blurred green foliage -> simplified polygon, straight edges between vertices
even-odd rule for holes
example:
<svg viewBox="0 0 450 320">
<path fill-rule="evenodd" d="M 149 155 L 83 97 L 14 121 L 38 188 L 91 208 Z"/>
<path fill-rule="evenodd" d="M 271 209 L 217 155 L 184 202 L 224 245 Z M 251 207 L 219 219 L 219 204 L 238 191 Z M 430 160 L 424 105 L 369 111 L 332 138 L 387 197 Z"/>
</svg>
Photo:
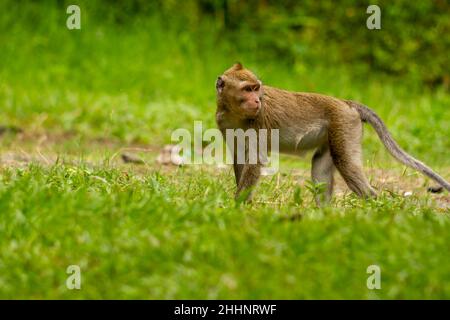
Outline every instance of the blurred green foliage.
<svg viewBox="0 0 450 320">
<path fill-rule="evenodd" d="M 38 131 L 72 133 L 86 137 L 116 138 L 122 141 L 158 145 L 169 142 L 171 132 L 178 127 L 191 128 L 194 120 L 203 120 L 206 127 L 214 127 L 215 96 L 214 82 L 218 74 L 238 59 L 256 72 L 266 84 L 297 91 L 312 91 L 360 101 L 375 109 L 386 122 L 395 137 L 407 150 L 425 161 L 445 166 L 448 162 L 449 109 L 450 97 L 444 83 L 448 54 L 447 4 L 433 1 L 430 5 L 401 2 L 379 4 L 382 11 L 382 30 L 368 30 L 366 26 L 366 4 L 349 1 L 333 1 L 307 2 L 286 1 L 281 4 L 271 1 L 116 1 L 78 0 L 81 11 L 81 30 L 67 30 L 66 25 L 68 1 L 38 1 L 22 2 L 5 0 L 0 2 L 0 96 L 1 124 L 21 127 L 30 132 Z M 366 153 L 373 157 L 383 150 L 372 130 L 367 130 Z M 412 51 L 401 48 L 411 41 L 422 44 Z M 437 86 L 423 86 L 426 77 L 430 77 L 429 83 Z"/>
<path fill-rule="evenodd" d="M 234 46 L 246 51 L 253 50 L 259 59 L 276 58 L 295 68 L 304 69 L 305 63 L 338 64 L 348 64 L 360 72 L 366 73 L 376 71 L 398 76 L 407 75 L 431 86 L 442 85 L 448 89 L 450 85 L 450 17 L 450 2 L 445 0 L 410 1 L 406 0 L 389 1 L 385 0 L 369 1 L 345 0 L 336 1 L 294 0 L 277 1 L 273 0 L 252 0 L 248 1 L 228 0 L 195 0 L 187 1 L 165 0 L 131 0 L 107 1 L 96 0 L 92 1 L 78 1 L 83 10 L 84 17 L 105 21 L 122 26 L 135 25 L 150 17 L 158 16 L 167 29 L 198 31 L 212 33 L 217 41 L 231 41 Z M 37 1 L 25 6 L 20 2 L 5 0 L 1 6 L 4 15 L 8 15 L 11 24 L 17 21 L 13 8 L 20 10 L 31 27 L 52 12 L 38 9 L 43 6 L 63 8 L 73 2 L 67 1 Z M 366 21 L 370 14 L 366 13 L 367 6 L 377 4 L 381 9 L 381 30 L 369 30 L 366 26 Z"/>
<path fill-rule="evenodd" d="M 448 89 L 450 84 L 450 2 L 445 0 L 410 1 L 406 0 L 389 1 L 385 0 L 371 1 L 343 0 L 338 1 L 292 0 L 279 1 L 271 0 L 252 0 L 248 1 L 228 0 L 202 0 L 192 1 L 156 0 L 152 1 L 138 0 L 118 1 L 106 6 L 103 1 L 96 1 L 94 5 L 102 15 L 105 10 L 108 18 L 118 24 L 126 24 L 141 16 L 159 15 L 169 24 L 181 29 L 195 29 L 206 20 L 214 21 L 216 29 L 211 30 L 218 39 L 225 38 L 245 50 L 255 50 L 261 59 L 277 58 L 292 66 L 302 68 L 304 63 L 318 62 L 329 64 L 350 64 L 361 68 L 361 72 L 371 72 L 375 70 L 398 76 L 408 75 L 432 86 L 443 85 Z M 366 26 L 366 21 L 370 14 L 365 13 L 370 4 L 377 4 L 381 9 L 381 30 L 369 30 Z"/>
</svg>

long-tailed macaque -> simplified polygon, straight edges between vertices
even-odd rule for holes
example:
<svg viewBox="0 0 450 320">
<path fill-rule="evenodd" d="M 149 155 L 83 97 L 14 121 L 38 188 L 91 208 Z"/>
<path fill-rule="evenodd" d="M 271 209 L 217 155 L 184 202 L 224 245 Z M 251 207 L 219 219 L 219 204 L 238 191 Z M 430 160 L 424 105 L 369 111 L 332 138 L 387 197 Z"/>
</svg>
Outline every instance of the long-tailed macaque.
<svg viewBox="0 0 450 320">
<path fill-rule="evenodd" d="M 389 133 L 385 125 L 375 112 L 358 102 L 340 99 L 315 93 L 291 92 L 263 85 L 259 79 L 250 71 L 238 62 L 216 80 L 217 102 L 216 121 L 224 136 L 226 129 L 279 129 L 279 150 L 284 153 L 298 154 L 305 150 L 315 150 L 312 160 L 312 182 L 325 185 L 324 196 L 315 198 L 318 204 L 331 200 L 333 185 L 333 176 L 336 167 L 349 188 L 361 197 L 376 196 L 376 191 L 369 183 L 363 171 L 361 143 L 363 130 L 362 122 L 367 122 L 374 128 L 380 139 L 392 156 L 402 163 L 421 172 L 437 182 L 445 189 L 450 190 L 450 184 L 431 169 L 402 150 Z M 237 163 L 236 158 L 236 150 L 231 150 L 234 155 L 234 170 L 237 187 L 236 198 L 242 194 L 249 201 L 251 188 L 256 184 L 260 175 L 261 164 Z"/>
</svg>

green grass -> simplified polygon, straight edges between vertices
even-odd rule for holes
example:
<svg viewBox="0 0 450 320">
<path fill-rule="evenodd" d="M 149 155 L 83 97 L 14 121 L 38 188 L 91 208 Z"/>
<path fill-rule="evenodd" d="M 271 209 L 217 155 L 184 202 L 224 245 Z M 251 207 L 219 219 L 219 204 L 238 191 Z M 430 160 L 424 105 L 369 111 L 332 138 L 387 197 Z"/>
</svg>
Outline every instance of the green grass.
<svg viewBox="0 0 450 320">
<path fill-rule="evenodd" d="M 302 173 L 309 171 L 309 160 L 282 157 L 280 175 L 263 178 L 253 205 L 236 204 L 233 199 L 234 186 L 231 171 L 202 166 L 169 169 L 156 166 L 154 160 L 163 144 L 170 142 L 170 134 L 177 128 L 193 129 L 193 120 L 204 120 L 204 128 L 214 127 L 215 98 L 214 83 L 217 75 L 238 59 L 256 71 L 266 84 L 298 91 L 313 91 L 361 101 L 376 110 L 405 149 L 449 177 L 450 95 L 442 90 L 431 91 L 417 85 L 414 81 L 358 72 L 357 65 L 326 66 L 321 63 L 286 65 L 281 57 L 263 60 L 255 38 L 247 37 L 235 45 L 212 20 L 183 28 L 154 16 L 142 17 L 124 25 L 114 23 L 83 2 L 84 21 L 80 32 L 65 29 L 65 6 L 31 3 L 25 7 L 7 1 L 0 5 L 0 43 L 0 126 L 18 126 L 24 133 L 0 135 L 0 298 L 152 298 L 280 298 L 294 299 L 333 298 L 428 298 L 450 298 L 450 259 L 447 253 L 450 241 L 448 195 L 427 195 L 424 191 L 431 183 L 402 168 L 388 156 L 372 130 L 366 130 L 364 145 L 366 162 L 372 183 L 385 190 L 377 200 L 362 201 L 349 194 L 339 195 L 329 207 L 316 209 L 304 175 L 296 177 L 291 169 L 300 168 Z M 152 152 L 142 154 L 147 163 L 143 166 L 126 166 L 117 163 L 121 148 L 130 146 L 151 147 Z M 82 273 L 82 289 L 71 291 L 65 287 L 68 265 L 80 265 Z M 380 265 L 382 289 L 373 291 L 366 288 L 367 266 Z M 35 160 L 12 164 L 1 161 L 5 154 L 29 156 Z M 398 187 L 383 181 L 378 169 L 384 169 Z M 414 190 L 413 197 L 402 197 L 403 191 Z"/>
<path fill-rule="evenodd" d="M 206 170 L 186 169 L 164 174 L 157 172 L 144 176 L 105 167 L 94 169 L 58 165 L 47 169 L 33 166 L 20 170 L 4 170 L 1 175 L 0 200 L 1 263 L 0 281 L 2 298 L 253 298 L 285 298 L 289 299 L 322 298 L 450 298 L 448 244 L 450 240 L 448 212 L 437 214 L 427 197 L 407 198 L 384 195 L 379 199 L 365 202 L 350 196 L 341 200 L 338 205 L 323 209 L 314 209 L 309 202 L 312 195 L 305 193 L 300 196 L 306 203 L 300 206 L 294 202 L 292 182 L 285 182 L 282 192 L 292 198 L 278 206 L 262 204 L 237 207 L 228 195 L 233 183 L 228 171 L 218 175 L 219 184 Z M 65 286 L 67 265 L 80 265 L 82 273 L 82 290 L 69 291 Z M 366 288 L 367 268 L 371 264 L 380 265 L 382 290 L 371 291 Z M 273 198 L 273 183 L 270 178 L 262 182 L 260 198 Z M 292 221 L 285 218 L 298 216 L 302 218 Z"/>
</svg>

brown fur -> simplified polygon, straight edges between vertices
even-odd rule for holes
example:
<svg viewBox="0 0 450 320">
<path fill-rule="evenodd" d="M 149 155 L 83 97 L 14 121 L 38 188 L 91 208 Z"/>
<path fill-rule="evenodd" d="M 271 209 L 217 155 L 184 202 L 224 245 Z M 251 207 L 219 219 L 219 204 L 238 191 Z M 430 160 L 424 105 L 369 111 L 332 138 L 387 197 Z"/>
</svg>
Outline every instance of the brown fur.
<svg viewBox="0 0 450 320">
<path fill-rule="evenodd" d="M 405 155 L 416 161 L 402 150 L 398 151 L 391 144 L 393 140 L 382 122 L 370 109 L 357 103 L 315 93 L 291 92 L 267 86 L 262 86 L 256 91 L 247 94 L 239 89 L 242 83 L 256 84 L 261 82 L 255 75 L 240 64 L 236 64 L 219 77 L 216 85 L 217 89 L 217 103 L 216 120 L 219 127 L 224 134 L 225 129 L 280 129 L 280 152 L 299 154 L 305 150 L 315 149 L 312 165 L 312 177 L 314 182 L 326 184 L 325 201 L 330 200 L 333 186 L 333 172 L 336 167 L 351 190 L 362 197 L 376 195 L 375 191 L 370 185 L 363 172 L 361 143 L 362 135 L 362 120 L 366 121 L 373 125 L 385 145 L 397 159 L 410 166 L 414 164 L 417 170 L 423 169 L 416 162 L 406 163 Z M 242 165 L 234 164 L 237 187 L 237 198 L 244 191 L 253 187 L 258 180 L 261 164 L 251 165 L 247 164 Z M 446 181 L 434 173 L 423 172 L 440 183 Z M 260 109 L 256 114 L 253 100 L 260 98 Z M 433 174 L 441 179 L 436 178 Z"/>
</svg>

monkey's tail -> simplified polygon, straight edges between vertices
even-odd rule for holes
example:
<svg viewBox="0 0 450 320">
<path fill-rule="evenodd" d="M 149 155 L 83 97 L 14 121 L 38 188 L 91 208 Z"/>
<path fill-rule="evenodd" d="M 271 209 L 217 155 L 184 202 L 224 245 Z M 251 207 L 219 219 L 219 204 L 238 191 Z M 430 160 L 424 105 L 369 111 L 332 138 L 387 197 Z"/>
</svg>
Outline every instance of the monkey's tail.
<svg viewBox="0 0 450 320">
<path fill-rule="evenodd" d="M 450 183 L 443 178 L 426 165 L 408 154 L 398 145 L 389 132 L 385 124 L 375 112 L 366 106 L 353 101 L 346 101 L 347 103 L 356 108 L 360 115 L 362 121 L 369 123 L 373 127 L 380 139 L 392 156 L 402 163 L 421 172 L 425 175 L 434 180 L 447 190 L 450 191 Z"/>
</svg>

